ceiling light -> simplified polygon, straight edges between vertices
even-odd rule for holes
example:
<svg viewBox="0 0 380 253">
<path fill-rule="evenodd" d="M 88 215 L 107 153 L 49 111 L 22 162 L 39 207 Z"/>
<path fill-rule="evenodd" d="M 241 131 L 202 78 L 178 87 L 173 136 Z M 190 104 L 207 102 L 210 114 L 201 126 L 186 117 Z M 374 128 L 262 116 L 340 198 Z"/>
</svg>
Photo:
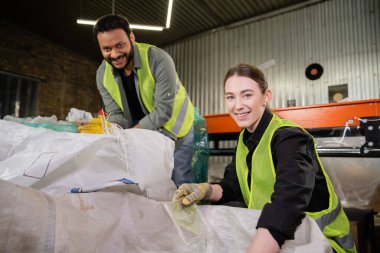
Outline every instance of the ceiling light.
<svg viewBox="0 0 380 253">
<path fill-rule="evenodd" d="M 161 31 L 165 28 L 161 26 L 154 26 L 146 25 L 130 24 L 130 27 L 133 29 L 139 29 L 148 30 Z"/>
<path fill-rule="evenodd" d="M 168 7 L 167 17 L 166 24 L 166 28 L 169 28 L 170 27 L 171 17 L 172 10 L 173 0 L 169 0 Z"/>
<path fill-rule="evenodd" d="M 77 22 L 78 24 L 91 25 L 95 25 L 96 23 L 96 21 L 92 20 L 78 19 Z"/>
<path fill-rule="evenodd" d="M 144 25 L 134 24 L 130 24 L 130 28 L 135 29 L 150 30 L 157 31 L 161 31 L 165 28 L 164 27 L 160 26 L 154 26 Z M 95 25 L 96 23 L 96 21 L 92 20 L 78 19 L 77 22 L 78 24 L 91 25 Z"/>
<path fill-rule="evenodd" d="M 164 28 L 165 27 L 159 26 L 144 25 L 134 24 L 130 24 L 130 27 L 133 29 L 139 29 L 157 31 L 162 31 Z M 172 9 L 173 1 L 175 0 L 169 0 L 168 3 L 168 9 L 166 22 L 166 26 L 165 28 L 169 28 L 170 26 Z M 77 19 L 77 23 L 79 24 L 90 25 L 94 25 L 96 24 L 96 20 Z M 112 13 L 114 13 L 114 0 L 113 0 L 112 9 Z"/>
</svg>

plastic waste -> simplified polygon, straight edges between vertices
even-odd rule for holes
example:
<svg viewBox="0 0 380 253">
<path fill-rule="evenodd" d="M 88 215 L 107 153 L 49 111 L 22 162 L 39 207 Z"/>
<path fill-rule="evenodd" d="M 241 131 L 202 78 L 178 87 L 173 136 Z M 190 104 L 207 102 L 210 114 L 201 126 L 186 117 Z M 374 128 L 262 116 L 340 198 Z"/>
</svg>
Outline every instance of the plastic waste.
<svg viewBox="0 0 380 253">
<path fill-rule="evenodd" d="M 87 112 L 83 110 L 80 110 L 75 108 L 71 108 L 70 111 L 67 116 L 66 119 L 68 122 L 86 122 L 90 121 L 93 117 L 92 117 L 91 113 Z"/>
<path fill-rule="evenodd" d="M 208 169 L 207 162 L 209 155 L 208 141 L 208 137 L 206 121 L 199 113 L 199 109 L 195 106 L 194 115 L 194 143 L 192 163 L 192 170 L 195 184 L 196 183 L 208 182 Z"/>
<path fill-rule="evenodd" d="M 100 134 L 108 133 L 112 133 L 111 127 L 111 123 L 108 122 L 103 115 L 100 115 L 96 118 L 92 118 L 94 119 L 89 120 L 89 122 L 78 127 L 80 133 Z"/>
<path fill-rule="evenodd" d="M 49 117 L 41 117 L 43 116 L 32 117 L 20 118 L 9 115 L 6 115 L 3 119 L 7 121 L 10 121 L 20 123 L 31 127 L 40 128 L 44 128 L 60 132 L 67 132 L 78 133 L 78 129 L 76 124 L 63 121 L 58 121 L 56 116 L 54 115 L 53 115 Z"/>
</svg>

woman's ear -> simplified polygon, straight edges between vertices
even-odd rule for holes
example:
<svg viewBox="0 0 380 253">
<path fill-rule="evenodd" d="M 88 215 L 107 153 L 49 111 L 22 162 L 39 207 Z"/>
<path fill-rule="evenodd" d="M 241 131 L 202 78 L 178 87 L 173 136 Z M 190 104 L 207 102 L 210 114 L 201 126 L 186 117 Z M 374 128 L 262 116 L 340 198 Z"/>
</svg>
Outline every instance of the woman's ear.
<svg viewBox="0 0 380 253">
<path fill-rule="evenodd" d="M 264 107 L 265 107 L 269 104 L 272 99 L 272 91 L 269 89 L 267 89 L 264 94 Z"/>
</svg>

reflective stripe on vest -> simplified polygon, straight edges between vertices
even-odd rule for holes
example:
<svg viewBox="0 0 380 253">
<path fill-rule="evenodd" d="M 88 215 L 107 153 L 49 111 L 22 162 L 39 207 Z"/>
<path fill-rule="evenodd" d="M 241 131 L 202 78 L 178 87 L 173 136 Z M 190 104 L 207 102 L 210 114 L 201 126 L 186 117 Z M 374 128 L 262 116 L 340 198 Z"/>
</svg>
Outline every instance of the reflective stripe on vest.
<svg viewBox="0 0 380 253">
<path fill-rule="evenodd" d="M 324 231 L 325 227 L 332 223 L 333 221 L 337 219 L 342 209 L 341 203 L 338 199 L 338 203 L 335 209 L 334 209 L 330 212 L 326 214 L 321 216 L 315 220 L 321 231 Z M 340 237 L 336 236 L 332 238 L 341 248 L 346 249 L 352 249 L 354 246 L 354 242 L 352 239 L 351 231 L 350 230 L 348 235 L 344 235 Z M 312 217 L 313 213 L 305 212 L 309 215 L 308 216 Z"/>
<path fill-rule="evenodd" d="M 194 108 L 183 86 L 180 82 L 178 76 L 176 78 L 176 91 L 172 115 L 170 119 L 163 125 L 164 128 L 178 137 L 182 137 L 186 135 L 192 127 L 194 115 Z M 149 48 L 153 46 L 152 45 L 140 43 L 135 43 L 139 51 L 141 60 L 142 61 L 141 68 L 137 69 L 137 73 L 139 81 L 139 87 L 142 100 L 149 112 L 151 112 L 155 109 L 153 97 L 154 98 L 155 81 L 152 75 L 149 67 L 148 52 Z"/>
<path fill-rule="evenodd" d="M 112 72 L 112 67 L 107 61 L 106 63 L 103 80 L 103 84 L 104 86 L 110 94 L 120 108 L 123 110 L 123 107 L 120 92 L 118 85 L 116 81 Z"/>
<path fill-rule="evenodd" d="M 339 200 L 338 203 L 335 209 L 334 209 L 330 212 L 316 219 L 315 220 L 320 229 L 323 231 L 325 227 L 326 226 L 335 220 L 339 214 L 341 210 L 341 204 Z M 309 213 L 309 215 L 312 215 L 312 213 Z"/>
<path fill-rule="evenodd" d="M 307 132 L 296 124 L 286 119 L 281 119 L 273 113 L 273 117 L 263 135 L 252 156 L 251 173 L 251 182 L 248 181 L 248 167 L 246 163 L 246 157 L 250 152 L 243 142 L 244 129 L 240 134 L 236 154 L 236 170 L 245 203 L 247 204 L 248 208 L 262 210 L 265 204 L 271 202 L 271 196 L 274 190 L 276 175 L 272 157 L 271 145 L 270 145 L 273 135 L 278 128 L 283 127 L 297 127 Z M 333 248 L 338 252 L 342 252 L 349 251 L 356 252 L 352 238 L 350 235 L 350 226 L 347 218 L 343 211 L 339 200 L 334 190 L 331 182 L 323 167 L 316 150 L 317 159 L 324 175 L 329 193 L 329 208 L 318 212 L 306 212 L 307 215 L 315 220 L 321 230 L 329 240 Z M 249 188 L 248 183 L 251 183 Z"/>
<path fill-rule="evenodd" d="M 176 82 L 176 92 L 174 100 L 174 104 L 171 118 L 162 126 L 168 131 L 180 138 L 186 135 L 193 125 L 194 113 L 194 108 L 182 84 L 177 75 Z M 135 43 L 140 55 L 141 64 L 141 68 L 137 69 L 137 73 L 140 96 L 143 104 L 150 113 L 155 110 L 154 98 L 155 82 L 149 67 L 148 50 L 152 45 L 140 43 Z M 112 72 L 112 66 L 106 62 L 106 67 L 103 79 L 103 84 L 117 104 L 123 110 L 120 93 L 119 89 Z"/>
</svg>

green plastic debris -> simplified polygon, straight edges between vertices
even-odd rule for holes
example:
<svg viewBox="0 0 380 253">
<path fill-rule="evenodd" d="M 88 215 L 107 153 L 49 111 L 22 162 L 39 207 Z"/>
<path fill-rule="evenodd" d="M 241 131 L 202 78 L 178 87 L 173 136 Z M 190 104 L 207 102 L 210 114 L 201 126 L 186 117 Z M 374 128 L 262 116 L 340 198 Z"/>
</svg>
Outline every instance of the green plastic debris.
<svg viewBox="0 0 380 253">
<path fill-rule="evenodd" d="M 192 168 L 193 175 L 195 184 L 196 183 L 208 182 L 208 167 L 207 162 L 209 155 L 208 139 L 208 135 L 206 121 L 200 114 L 199 116 L 199 111 L 197 107 L 195 107 L 194 114 L 194 145 L 193 149 Z"/>
</svg>

